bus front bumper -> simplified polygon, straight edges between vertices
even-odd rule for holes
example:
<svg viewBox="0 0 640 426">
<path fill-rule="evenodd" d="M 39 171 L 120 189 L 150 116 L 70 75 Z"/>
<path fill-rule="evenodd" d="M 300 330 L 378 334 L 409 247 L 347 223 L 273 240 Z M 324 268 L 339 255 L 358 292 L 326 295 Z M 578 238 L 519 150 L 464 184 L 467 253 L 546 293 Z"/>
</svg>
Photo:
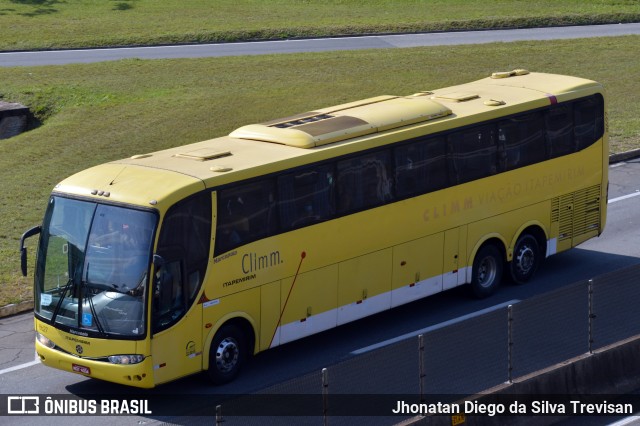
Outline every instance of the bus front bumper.
<svg viewBox="0 0 640 426">
<path fill-rule="evenodd" d="M 142 388 L 154 388 L 152 357 L 146 357 L 142 362 L 135 364 L 113 364 L 107 361 L 101 361 L 73 356 L 69 354 L 43 345 L 36 339 L 35 345 L 37 354 L 41 362 L 45 365 L 53 368 L 78 374 L 88 377 L 120 384 Z"/>
</svg>

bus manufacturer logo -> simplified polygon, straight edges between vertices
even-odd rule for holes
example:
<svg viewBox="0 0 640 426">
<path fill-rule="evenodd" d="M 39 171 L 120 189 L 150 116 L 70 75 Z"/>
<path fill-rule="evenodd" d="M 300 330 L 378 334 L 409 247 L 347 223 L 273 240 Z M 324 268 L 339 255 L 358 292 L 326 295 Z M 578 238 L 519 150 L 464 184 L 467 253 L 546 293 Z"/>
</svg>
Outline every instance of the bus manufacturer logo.
<svg viewBox="0 0 640 426">
<path fill-rule="evenodd" d="M 76 351 L 78 354 L 82 354 L 83 352 L 83 347 L 80 345 L 76 345 Z"/>
</svg>

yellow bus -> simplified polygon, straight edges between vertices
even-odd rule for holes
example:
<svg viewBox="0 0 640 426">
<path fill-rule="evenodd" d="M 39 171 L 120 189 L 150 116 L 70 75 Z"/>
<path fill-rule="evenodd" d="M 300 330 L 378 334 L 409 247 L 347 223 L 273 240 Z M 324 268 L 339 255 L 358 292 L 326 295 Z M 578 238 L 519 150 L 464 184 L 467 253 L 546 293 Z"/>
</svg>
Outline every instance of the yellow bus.
<svg viewBox="0 0 640 426">
<path fill-rule="evenodd" d="M 95 166 L 61 181 L 51 193 L 42 225 L 25 232 L 21 241 L 23 271 L 26 275 L 25 238 L 40 234 L 35 271 L 35 322 L 37 354 L 45 365 L 103 380 L 147 388 L 205 370 L 216 384 L 233 380 L 249 355 L 464 284 L 478 297 L 491 296 L 504 277 L 516 283 L 528 282 L 544 258 L 570 248 L 601 233 L 606 219 L 608 150 L 603 85 L 581 78 L 516 70 L 495 74 L 475 82 L 403 96 L 380 96 L 239 128 L 227 136 Z"/>
</svg>

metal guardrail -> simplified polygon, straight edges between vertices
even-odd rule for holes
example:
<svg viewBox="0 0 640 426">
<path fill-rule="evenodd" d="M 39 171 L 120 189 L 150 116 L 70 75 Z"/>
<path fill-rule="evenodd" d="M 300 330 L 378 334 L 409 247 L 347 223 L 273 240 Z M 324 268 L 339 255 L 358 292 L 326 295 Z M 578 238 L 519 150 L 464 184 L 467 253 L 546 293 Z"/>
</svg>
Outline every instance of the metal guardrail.
<svg viewBox="0 0 640 426">
<path fill-rule="evenodd" d="M 575 357 L 587 355 L 618 341 L 640 334 L 640 284 L 640 264 L 564 287 L 473 318 L 444 327 L 346 360 L 319 371 L 265 389 L 258 395 L 250 395 L 217 407 L 217 425 L 287 425 L 294 424 L 333 425 L 371 424 L 390 425 L 403 420 L 402 416 L 392 416 L 390 411 L 398 400 L 429 401 L 430 396 L 439 401 L 452 402 L 481 392 Z M 257 417 L 255 410 L 262 410 L 271 415 Z M 279 411 L 284 411 L 286 416 L 277 416 Z"/>
</svg>

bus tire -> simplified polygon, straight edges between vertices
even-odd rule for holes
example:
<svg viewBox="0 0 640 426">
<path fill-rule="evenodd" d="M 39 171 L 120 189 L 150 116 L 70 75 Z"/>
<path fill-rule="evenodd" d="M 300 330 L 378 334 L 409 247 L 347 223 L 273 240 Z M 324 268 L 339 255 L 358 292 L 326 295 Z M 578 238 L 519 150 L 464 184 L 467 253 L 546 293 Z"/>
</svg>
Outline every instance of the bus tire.
<svg viewBox="0 0 640 426">
<path fill-rule="evenodd" d="M 473 263 L 472 272 L 471 288 L 473 295 L 477 298 L 485 298 L 495 293 L 501 282 L 503 270 L 503 262 L 500 250 L 494 244 L 489 244 L 480 248 L 476 255 Z"/>
<path fill-rule="evenodd" d="M 510 274 L 514 283 L 520 284 L 524 284 L 532 278 L 541 262 L 541 254 L 538 242 L 535 237 L 529 234 L 523 234 L 518 239 L 514 248 L 512 261 L 510 263 Z"/>
<path fill-rule="evenodd" d="M 209 363 L 208 374 L 211 380 L 216 384 L 224 384 L 233 381 L 237 376 L 246 358 L 247 349 L 245 336 L 240 328 L 233 324 L 224 324 L 217 332 L 212 342 L 209 357 Z"/>
</svg>

